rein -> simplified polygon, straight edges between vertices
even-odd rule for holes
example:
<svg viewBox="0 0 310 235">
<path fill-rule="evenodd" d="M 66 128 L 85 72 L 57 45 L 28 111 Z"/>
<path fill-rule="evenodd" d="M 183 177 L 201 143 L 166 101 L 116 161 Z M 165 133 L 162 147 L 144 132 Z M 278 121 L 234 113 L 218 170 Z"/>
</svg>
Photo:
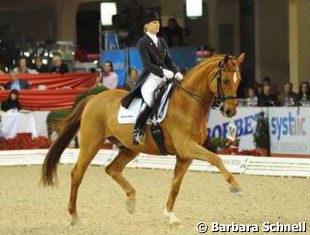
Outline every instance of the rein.
<svg viewBox="0 0 310 235">
<path fill-rule="evenodd" d="M 202 101 L 206 98 L 200 97 L 202 96 L 197 95 L 191 91 L 187 89 L 182 87 L 180 83 L 180 82 L 175 79 L 172 80 L 172 81 L 175 85 L 186 93 L 191 97 L 200 103 L 202 103 Z"/>
</svg>

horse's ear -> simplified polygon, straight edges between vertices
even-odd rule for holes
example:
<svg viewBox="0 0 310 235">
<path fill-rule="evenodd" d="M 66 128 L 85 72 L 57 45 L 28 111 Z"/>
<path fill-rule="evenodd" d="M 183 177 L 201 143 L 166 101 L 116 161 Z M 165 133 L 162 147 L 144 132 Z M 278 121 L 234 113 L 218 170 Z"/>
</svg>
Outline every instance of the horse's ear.
<svg viewBox="0 0 310 235">
<path fill-rule="evenodd" d="M 228 63 L 229 59 L 229 54 L 226 54 L 223 60 L 224 64 L 226 65 Z"/>
<path fill-rule="evenodd" d="M 245 56 L 245 53 L 244 53 L 240 54 L 240 55 L 237 60 L 239 64 L 242 64 L 244 60 Z"/>
</svg>

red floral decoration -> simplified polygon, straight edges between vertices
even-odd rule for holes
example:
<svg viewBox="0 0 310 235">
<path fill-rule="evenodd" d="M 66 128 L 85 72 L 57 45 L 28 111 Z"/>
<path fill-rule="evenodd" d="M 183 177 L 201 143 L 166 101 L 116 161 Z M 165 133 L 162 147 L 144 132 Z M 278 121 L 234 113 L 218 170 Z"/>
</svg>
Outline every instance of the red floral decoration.
<svg viewBox="0 0 310 235">
<path fill-rule="evenodd" d="M 51 141 L 48 138 L 41 136 L 32 139 L 30 135 L 28 134 L 18 134 L 15 138 L 11 139 L 0 139 L 0 150 L 13 150 L 32 149 L 47 149 L 51 145 Z"/>
</svg>

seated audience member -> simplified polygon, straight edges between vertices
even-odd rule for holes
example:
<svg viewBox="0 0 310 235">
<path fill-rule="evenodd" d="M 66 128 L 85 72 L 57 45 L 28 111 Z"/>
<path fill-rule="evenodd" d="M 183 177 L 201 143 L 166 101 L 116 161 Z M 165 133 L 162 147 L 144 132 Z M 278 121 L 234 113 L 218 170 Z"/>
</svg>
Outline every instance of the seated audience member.
<svg viewBox="0 0 310 235">
<path fill-rule="evenodd" d="M 272 94 L 272 89 L 271 85 L 266 83 L 263 87 L 262 93 L 258 98 L 258 106 L 267 106 L 265 107 L 274 106 L 278 106 L 279 104 L 279 103 L 275 95 Z"/>
<path fill-rule="evenodd" d="M 284 94 L 280 95 L 280 99 L 282 107 L 283 106 L 296 106 L 297 104 L 297 95 L 294 91 L 293 93 L 293 84 L 289 82 L 287 82 L 284 86 Z"/>
<path fill-rule="evenodd" d="M 133 88 L 136 84 L 139 77 L 139 72 L 136 68 L 132 68 L 130 72 L 130 75 L 127 80 L 125 85 L 127 90 L 132 90 Z"/>
<path fill-rule="evenodd" d="M 62 74 L 70 72 L 69 71 L 68 66 L 64 63 L 62 61 L 61 57 L 58 55 L 54 55 L 53 58 L 53 65 L 51 69 L 51 72 L 54 73 L 58 73 Z"/>
<path fill-rule="evenodd" d="M 35 59 L 35 63 L 32 69 L 38 72 L 39 73 L 46 73 L 50 72 L 47 70 L 49 70 L 47 65 L 43 64 L 42 58 L 40 57 L 36 57 Z"/>
<path fill-rule="evenodd" d="M 308 82 L 302 82 L 300 85 L 299 89 L 298 100 L 299 104 L 302 106 L 310 106 L 310 86 Z"/>
<path fill-rule="evenodd" d="M 27 69 L 27 64 L 26 57 L 22 57 L 18 59 L 17 68 L 16 66 L 13 70 L 13 72 L 18 73 L 28 73 L 29 71 L 28 67 Z"/>
<path fill-rule="evenodd" d="M 113 70 L 113 65 L 111 61 L 105 61 L 103 67 L 103 72 L 99 81 L 98 85 L 102 85 L 107 88 L 110 89 L 115 89 L 117 88 L 118 80 L 118 76 Z"/>
<path fill-rule="evenodd" d="M 247 95 L 248 99 L 247 97 L 246 100 L 247 106 L 251 106 L 252 107 L 257 106 L 258 102 L 258 98 L 254 89 L 254 88 L 251 87 L 247 89 Z"/>
<path fill-rule="evenodd" d="M 13 71 L 10 74 L 10 78 L 13 80 L 9 82 L 2 86 L 0 86 L 0 90 L 5 90 L 3 89 L 10 90 L 16 90 L 31 89 L 31 85 L 29 84 L 27 80 L 23 79 L 19 79 L 18 77 L 18 73 L 17 73 Z"/>
<path fill-rule="evenodd" d="M 2 102 L 1 106 L 1 110 L 6 111 L 10 110 L 11 109 L 15 109 L 20 110 L 21 108 L 21 104 L 19 102 L 19 95 L 18 90 L 13 89 L 9 94 L 8 99 Z"/>
</svg>

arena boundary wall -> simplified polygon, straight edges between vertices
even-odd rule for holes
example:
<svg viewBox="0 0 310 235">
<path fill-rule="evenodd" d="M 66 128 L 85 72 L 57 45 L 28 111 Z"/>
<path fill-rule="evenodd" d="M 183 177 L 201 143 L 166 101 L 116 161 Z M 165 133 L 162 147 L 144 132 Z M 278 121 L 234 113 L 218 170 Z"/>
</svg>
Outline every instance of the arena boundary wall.
<svg viewBox="0 0 310 235">
<path fill-rule="evenodd" d="M 300 158 L 261 157 L 230 155 L 220 155 L 228 169 L 234 173 L 250 175 L 272 176 L 295 177 L 301 177 L 310 178 L 310 159 Z M 10 166 L 33 165 L 41 165 L 48 150 L 11 150 L 9 151 L 0 151 L 0 166 Z M 170 170 L 174 169 L 175 160 L 175 156 L 157 156 L 144 154 L 140 154 L 136 159 L 129 163 L 127 167 L 132 168 L 163 169 Z M 117 154 L 117 150 L 100 150 L 99 152 L 92 162 L 91 165 L 105 166 L 111 162 Z M 60 160 L 60 164 L 72 164 L 76 162 L 78 157 L 79 149 L 66 149 Z M 205 162 L 195 160 L 189 169 L 193 171 L 212 172 L 218 172 L 217 168 Z"/>
</svg>

